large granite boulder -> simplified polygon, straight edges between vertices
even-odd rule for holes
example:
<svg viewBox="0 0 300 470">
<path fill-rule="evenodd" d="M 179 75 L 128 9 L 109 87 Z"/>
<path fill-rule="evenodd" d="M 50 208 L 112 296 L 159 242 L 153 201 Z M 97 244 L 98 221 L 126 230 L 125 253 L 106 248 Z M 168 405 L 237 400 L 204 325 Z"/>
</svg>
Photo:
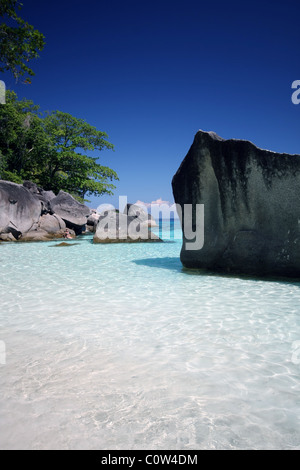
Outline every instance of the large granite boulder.
<svg viewBox="0 0 300 470">
<path fill-rule="evenodd" d="M 175 201 L 182 212 L 183 244 L 181 252 L 181 260 L 184 266 L 190 268 L 205 268 L 213 271 L 241 273 L 256 275 L 279 276 L 300 278 L 300 155 L 280 154 L 258 148 L 251 142 L 233 139 L 224 140 L 212 132 L 198 131 L 187 155 L 173 178 L 172 184 Z M 191 243 L 191 230 L 197 233 L 196 211 L 201 214 L 198 204 L 204 206 L 203 246 Z M 192 205 L 192 211 L 189 218 L 187 214 L 188 204 Z M 197 236 L 201 238 L 200 231 Z"/>
<path fill-rule="evenodd" d="M 78 234 L 82 233 L 85 228 L 86 223 L 91 211 L 88 207 L 80 203 L 76 200 L 69 194 L 61 190 L 56 197 L 50 200 L 50 210 L 64 220 L 67 226 L 72 229 Z"/>
<path fill-rule="evenodd" d="M 94 243 L 117 243 L 148 242 L 161 242 L 160 238 L 155 234 L 150 231 L 147 224 L 143 224 L 141 220 L 136 216 L 130 216 L 123 213 L 123 214 L 115 210 L 111 210 L 101 213 L 95 230 Z"/>
<path fill-rule="evenodd" d="M 3 239 L 19 239 L 23 233 L 30 231 L 33 226 L 38 223 L 41 213 L 41 202 L 27 189 L 21 185 L 1 180 L 0 183 L 0 235 L 3 234 Z M 5 234 L 11 234 L 6 236 Z"/>
</svg>

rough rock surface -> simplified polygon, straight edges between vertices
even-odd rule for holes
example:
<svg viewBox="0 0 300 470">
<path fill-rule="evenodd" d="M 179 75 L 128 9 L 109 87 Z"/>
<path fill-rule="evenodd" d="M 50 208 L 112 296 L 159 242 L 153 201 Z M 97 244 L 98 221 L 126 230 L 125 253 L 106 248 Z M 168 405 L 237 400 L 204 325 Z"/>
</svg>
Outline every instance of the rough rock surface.
<svg viewBox="0 0 300 470">
<path fill-rule="evenodd" d="M 50 200 L 50 210 L 57 215 L 63 219 L 68 227 L 73 229 L 78 234 L 82 233 L 83 229 L 86 224 L 91 211 L 88 207 L 82 204 L 77 201 L 69 194 L 61 190 L 56 197 Z"/>
<path fill-rule="evenodd" d="M 45 191 L 34 183 L 30 181 L 23 181 L 23 186 L 30 191 L 30 192 L 34 197 L 40 201 L 42 209 L 42 214 L 47 214 L 51 212 L 50 203 L 51 199 L 55 198 L 56 197 L 53 191 Z"/>
<path fill-rule="evenodd" d="M 79 203 L 70 195 L 62 192 L 57 196 L 51 191 L 45 191 L 33 183 L 27 181 L 22 185 L 0 180 L 0 240 L 5 241 L 45 241 L 55 238 L 62 238 L 67 224 L 71 231 L 72 236 L 83 231 L 90 209 Z M 66 222 L 59 216 L 59 212 L 65 217 Z"/>
<path fill-rule="evenodd" d="M 172 183 L 175 202 L 180 205 L 184 217 L 184 204 L 192 204 L 194 213 L 197 204 L 204 204 L 204 244 L 202 249 L 195 250 L 187 249 L 184 222 L 183 226 L 183 244 L 181 252 L 181 260 L 184 266 L 190 268 L 205 268 L 213 271 L 241 273 L 262 276 L 300 277 L 300 155 L 280 154 L 257 148 L 252 142 L 232 139 L 224 140 L 212 132 L 198 131 L 188 153 L 174 177 Z M 193 228 L 195 231 L 195 215 L 193 215 Z"/>
<path fill-rule="evenodd" d="M 28 190 L 22 186 L 14 183 L 1 180 L 0 183 L 0 234 L 12 234 L 12 239 L 17 239 L 21 237 L 22 233 L 30 231 L 33 226 L 38 223 L 41 213 L 41 202 Z"/>
<path fill-rule="evenodd" d="M 150 231 L 147 224 L 145 224 L 136 216 L 131 216 L 120 213 L 114 210 L 103 212 L 100 216 L 95 230 L 94 243 L 117 243 L 148 242 L 160 242 L 161 240 L 158 236 Z"/>
<path fill-rule="evenodd" d="M 29 232 L 23 234 L 21 240 L 24 241 L 46 241 L 50 240 L 54 238 L 60 238 L 64 236 L 64 232 L 66 228 L 66 224 L 60 217 L 55 214 L 52 215 L 48 213 L 40 216 L 38 223 L 33 226 Z"/>
</svg>

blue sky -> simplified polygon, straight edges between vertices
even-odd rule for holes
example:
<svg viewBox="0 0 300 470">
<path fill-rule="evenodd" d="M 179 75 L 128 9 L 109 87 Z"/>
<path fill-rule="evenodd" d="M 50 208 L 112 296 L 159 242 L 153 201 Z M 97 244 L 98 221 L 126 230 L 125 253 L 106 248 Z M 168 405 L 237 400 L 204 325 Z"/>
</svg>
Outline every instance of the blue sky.
<svg viewBox="0 0 300 470">
<path fill-rule="evenodd" d="M 61 110 L 83 119 L 109 135 L 109 141 L 115 145 L 115 151 L 104 151 L 99 154 L 100 162 L 116 170 L 120 178 L 113 197 L 92 198 L 90 206 L 95 207 L 103 203 L 111 203 L 117 207 L 119 195 L 127 195 L 129 203 L 138 200 L 149 202 L 158 199 L 173 201 L 171 182 L 173 176 L 187 152 L 198 129 L 212 130 L 224 138 L 249 139 L 258 146 L 279 152 L 300 153 L 300 105 L 294 105 L 291 100 L 293 80 L 300 80 L 299 59 L 300 30 L 299 25 L 300 3 L 294 0 L 276 1 L 174 1 L 59 0 L 24 0 L 21 16 L 45 35 L 46 45 L 38 60 L 30 63 L 36 74 L 31 85 L 16 84 L 10 76 L 5 75 L 6 86 L 15 90 L 20 98 L 25 97 L 40 105 L 42 110 Z"/>
</svg>

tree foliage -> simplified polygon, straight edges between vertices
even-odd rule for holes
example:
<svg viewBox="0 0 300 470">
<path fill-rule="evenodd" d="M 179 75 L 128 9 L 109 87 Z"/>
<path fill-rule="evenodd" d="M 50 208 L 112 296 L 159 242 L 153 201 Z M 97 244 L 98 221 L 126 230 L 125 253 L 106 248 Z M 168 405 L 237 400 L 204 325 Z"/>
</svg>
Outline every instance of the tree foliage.
<svg viewBox="0 0 300 470">
<path fill-rule="evenodd" d="M 98 163 L 98 157 L 90 156 L 91 153 L 108 149 L 113 149 L 113 145 L 107 141 L 107 134 L 98 130 L 82 119 L 76 118 L 67 113 L 57 111 L 44 115 L 39 112 L 39 107 L 29 100 L 18 101 L 16 94 L 8 90 L 6 98 L 6 105 L 0 106 L 0 178 L 16 182 L 31 180 L 46 190 L 50 189 L 57 193 L 61 190 L 71 193 L 80 200 L 84 199 L 85 195 L 94 195 L 111 194 L 114 187 L 112 181 L 118 179 L 116 172 L 109 168 Z"/>
<path fill-rule="evenodd" d="M 25 83 L 31 83 L 30 77 L 34 75 L 33 70 L 28 66 L 28 62 L 40 56 L 38 52 L 43 50 L 45 43 L 43 34 L 41 33 L 17 14 L 16 10 L 21 9 L 22 5 L 18 0 L 0 0 L 0 15 L 1 19 L 0 32 L 0 72 L 11 71 L 17 81 L 22 76 Z"/>
</svg>

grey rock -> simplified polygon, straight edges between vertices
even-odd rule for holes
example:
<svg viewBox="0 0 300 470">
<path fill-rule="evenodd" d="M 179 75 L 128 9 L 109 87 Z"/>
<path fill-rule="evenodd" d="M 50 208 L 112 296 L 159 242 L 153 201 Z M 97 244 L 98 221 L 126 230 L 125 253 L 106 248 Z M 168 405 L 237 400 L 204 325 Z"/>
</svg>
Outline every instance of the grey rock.
<svg viewBox="0 0 300 470">
<path fill-rule="evenodd" d="M 42 214 L 39 219 L 38 223 L 35 223 L 28 232 L 22 234 L 19 240 L 23 242 L 34 241 L 47 241 L 58 238 L 63 238 L 66 227 L 66 223 L 57 215 L 46 214 Z"/>
<path fill-rule="evenodd" d="M 0 244 L 3 241 L 14 242 L 18 240 L 19 238 L 13 235 L 11 234 L 13 233 L 0 233 Z"/>
<path fill-rule="evenodd" d="M 58 238 L 62 238 L 63 236 L 63 231 L 54 233 L 50 233 L 46 231 L 41 229 L 36 229 L 38 230 L 32 230 L 28 232 L 23 234 L 20 240 L 20 241 L 25 242 L 40 242 L 52 240 Z"/>
<path fill-rule="evenodd" d="M 39 190 L 37 185 L 34 183 L 30 181 L 24 181 L 23 184 L 23 186 L 31 192 L 31 193 L 36 195 L 39 194 Z"/>
<path fill-rule="evenodd" d="M 63 232 L 66 228 L 66 225 L 64 221 L 56 214 L 51 215 L 49 214 L 45 214 L 40 217 L 38 224 L 38 228 L 47 232 L 48 233 L 56 233 L 63 229 Z"/>
<path fill-rule="evenodd" d="M 100 216 L 101 215 L 94 211 L 91 211 L 91 212 L 88 218 L 87 219 L 87 225 L 91 226 L 92 227 L 96 226 L 99 220 Z"/>
<path fill-rule="evenodd" d="M 146 213 L 146 211 L 139 206 L 134 204 L 127 204 L 124 210 L 124 214 L 129 216 L 138 218 L 143 221 L 148 219 L 148 213 Z"/>
<path fill-rule="evenodd" d="M 56 197 L 53 191 L 45 191 L 34 183 L 30 181 L 23 181 L 23 186 L 27 189 L 37 198 L 41 201 L 42 207 L 42 213 L 47 213 L 51 212 L 50 204 L 50 200 L 55 198 Z"/>
<path fill-rule="evenodd" d="M 258 276 L 300 277 L 300 155 L 281 154 L 257 148 L 254 144 L 248 141 L 231 139 L 226 141 L 213 133 L 198 131 L 187 155 L 172 180 L 173 193 L 176 203 L 181 206 L 183 217 L 186 211 L 184 204 L 192 204 L 194 213 L 193 220 L 186 220 L 186 226 L 192 224 L 194 232 L 196 228 L 195 221 L 196 204 L 204 204 L 204 246 L 200 249 L 187 249 L 188 237 L 183 223 L 183 244 L 181 252 L 181 260 L 184 266 L 190 268 L 203 268 L 213 271 L 247 274 Z"/>
<path fill-rule="evenodd" d="M 0 180 L 0 234 L 12 234 L 15 239 L 21 238 L 22 233 L 28 232 L 34 225 L 38 223 L 41 213 L 41 202 L 26 188 L 20 185 L 14 183 Z"/>
<path fill-rule="evenodd" d="M 144 209 L 137 205 L 133 204 L 127 204 L 124 210 L 124 214 L 129 215 L 127 216 L 138 218 L 145 226 L 149 226 L 149 227 L 153 226 L 157 226 L 156 222 L 152 215 L 145 211 Z"/>
<path fill-rule="evenodd" d="M 34 195 L 41 200 L 47 201 L 47 202 L 55 197 L 56 197 L 53 191 L 45 191 L 43 188 L 39 187 L 34 183 L 30 181 L 24 181 L 23 184 L 23 186 L 27 189 Z"/>
<path fill-rule="evenodd" d="M 44 198 L 47 202 L 55 198 L 56 196 L 53 191 L 49 190 L 51 191 L 46 191 L 42 190 L 41 194 L 42 198 Z"/>
<path fill-rule="evenodd" d="M 52 192 L 54 191 L 45 191 L 41 189 L 37 195 L 38 199 L 41 201 L 43 208 L 43 212 L 46 213 L 52 213 L 51 207 L 49 202 L 57 196 Z"/>
<path fill-rule="evenodd" d="M 45 191 L 30 181 L 26 181 L 22 185 L 0 180 L 0 240 L 7 241 L 45 241 L 50 239 L 63 237 L 66 224 L 71 230 L 72 237 L 82 232 L 85 227 L 87 217 L 90 213 L 90 209 L 79 203 L 70 195 L 61 191 L 57 197 L 52 191 Z M 63 215 L 64 219 L 59 215 Z"/>
<path fill-rule="evenodd" d="M 155 234 L 149 231 L 148 226 L 143 224 L 139 218 L 135 216 L 131 216 L 111 210 L 100 214 L 94 237 L 94 243 L 117 243 L 148 242 L 162 241 Z"/>
<path fill-rule="evenodd" d="M 63 219 L 68 227 L 74 229 L 77 234 L 82 233 L 85 227 L 88 218 L 90 214 L 90 208 L 82 204 L 77 201 L 69 194 L 61 190 L 58 195 L 54 198 L 50 200 L 50 207 L 51 211 Z"/>
</svg>

